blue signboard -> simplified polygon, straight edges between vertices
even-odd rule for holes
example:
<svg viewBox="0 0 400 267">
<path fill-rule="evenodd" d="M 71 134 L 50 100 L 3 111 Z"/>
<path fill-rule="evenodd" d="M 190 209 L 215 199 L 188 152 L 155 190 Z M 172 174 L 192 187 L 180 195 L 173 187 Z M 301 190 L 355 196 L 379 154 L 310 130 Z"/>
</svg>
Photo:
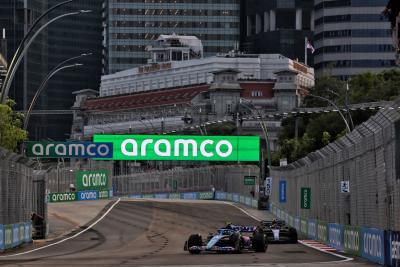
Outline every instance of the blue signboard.
<svg viewBox="0 0 400 267">
<path fill-rule="evenodd" d="M 168 198 L 168 194 L 164 193 L 158 193 L 160 194 L 156 194 L 153 196 L 157 199 L 167 199 Z"/>
<path fill-rule="evenodd" d="M 343 251 L 344 249 L 344 226 L 336 223 L 331 223 L 329 224 L 328 225 L 328 244 L 339 251 Z"/>
<path fill-rule="evenodd" d="M 286 203 L 286 196 L 287 184 L 285 180 L 280 180 L 279 185 L 279 202 L 282 203 Z"/>
<path fill-rule="evenodd" d="M 28 157 L 51 158 L 88 158 L 109 159 L 113 159 L 113 143 L 103 142 L 99 142 L 95 143 L 87 141 L 85 142 L 47 142 L 27 141 L 27 147 L 26 152 Z"/>
<path fill-rule="evenodd" d="M 251 206 L 252 202 L 250 201 L 253 200 L 249 197 L 246 197 L 245 200 L 245 205 L 250 206 Z"/>
<path fill-rule="evenodd" d="M 89 190 L 87 191 L 81 191 L 77 193 L 78 197 L 78 200 L 97 200 L 98 198 L 98 191 L 93 190 Z"/>
<path fill-rule="evenodd" d="M 390 232 L 390 237 L 389 250 L 390 260 L 389 265 L 393 267 L 400 267 L 400 232 Z"/>
<path fill-rule="evenodd" d="M 0 251 L 4 250 L 4 226 L 0 224 Z"/>
<path fill-rule="evenodd" d="M 24 242 L 27 243 L 31 242 L 31 238 L 32 234 L 31 235 L 32 229 L 32 223 L 29 222 L 24 224 L 25 229 L 24 234 Z"/>
<path fill-rule="evenodd" d="M 195 193 L 183 193 L 182 195 L 182 199 L 197 199 L 197 194 Z"/>
<path fill-rule="evenodd" d="M 362 243 L 361 252 L 361 256 L 368 259 L 372 261 L 383 265 L 385 263 L 384 242 L 384 231 L 382 230 L 371 228 L 367 228 L 361 227 L 361 239 Z"/>
<path fill-rule="evenodd" d="M 218 200 L 226 200 L 227 198 L 227 193 L 223 192 L 216 192 L 215 198 Z"/>
<path fill-rule="evenodd" d="M 12 227 L 12 247 L 17 247 L 19 244 L 19 224 L 13 224 Z"/>
<path fill-rule="evenodd" d="M 308 229 L 307 233 L 309 238 L 316 240 L 317 238 L 317 221 L 315 220 L 308 220 Z"/>
<path fill-rule="evenodd" d="M 232 196 L 234 202 L 239 202 L 239 195 L 237 194 L 233 194 L 233 198 Z"/>
</svg>

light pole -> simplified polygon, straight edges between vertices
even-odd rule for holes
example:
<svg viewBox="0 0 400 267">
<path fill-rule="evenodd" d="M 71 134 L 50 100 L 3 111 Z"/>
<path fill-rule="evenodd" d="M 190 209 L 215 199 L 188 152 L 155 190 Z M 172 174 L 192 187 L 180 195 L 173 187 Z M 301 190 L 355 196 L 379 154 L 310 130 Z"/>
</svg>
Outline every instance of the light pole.
<svg viewBox="0 0 400 267">
<path fill-rule="evenodd" d="M 52 19 L 39 28 L 29 40 L 18 57 L 17 58 L 13 67 L 8 70 L 8 72 L 10 72 L 8 76 L 9 77 L 7 81 L 3 84 L 3 88 L 0 100 L 0 104 L 4 104 L 8 95 L 11 84 L 19 65 L 22 59 L 28 50 L 33 41 L 39 33 L 45 29 L 48 25 L 64 17 L 80 14 L 85 13 L 92 12 L 89 10 L 81 10 L 79 11 L 73 12 L 60 15 Z"/>
<path fill-rule="evenodd" d="M 338 106 L 332 101 L 330 99 L 316 95 L 314 95 L 310 93 L 306 90 L 304 89 L 300 89 L 299 87 L 299 90 L 306 92 L 308 96 L 314 97 L 318 99 L 323 100 L 327 102 L 337 109 L 346 126 L 346 129 L 349 134 L 351 131 L 350 127 L 345 117 Z"/>
<path fill-rule="evenodd" d="M 40 94 L 44 89 L 47 84 L 47 83 L 55 74 L 64 69 L 76 67 L 84 65 L 82 64 L 74 64 L 72 65 L 68 65 L 57 68 L 52 70 L 46 77 L 42 82 L 39 88 L 35 94 L 32 100 L 27 112 L 24 120 L 24 124 L 23 129 L 26 130 L 28 125 L 30 116 L 33 108 Z"/>
<path fill-rule="evenodd" d="M 16 59 L 17 59 L 20 54 L 20 52 L 25 43 L 25 42 L 33 30 L 44 17 L 48 14 L 55 9 L 59 7 L 67 4 L 73 2 L 73 0 L 69 0 L 64 2 L 63 2 L 56 5 L 50 8 L 45 12 L 38 18 L 37 18 L 28 30 L 18 46 L 11 62 L 8 69 L 2 88 L 4 90 L 0 90 L 0 93 L 4 91 L 5 85 L 8 81 L 9 80 L 10 70 L 14 68 Z"/>
</svg>

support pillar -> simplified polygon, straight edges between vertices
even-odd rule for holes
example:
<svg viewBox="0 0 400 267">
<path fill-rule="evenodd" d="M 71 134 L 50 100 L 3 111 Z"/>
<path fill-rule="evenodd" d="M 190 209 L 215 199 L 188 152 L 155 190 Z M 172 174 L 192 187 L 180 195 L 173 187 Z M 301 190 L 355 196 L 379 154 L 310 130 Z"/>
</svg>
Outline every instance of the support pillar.
<svg viewBox="0 0 400 267">
<path fill-rule="evenodd" d="M 270 29 L 270 19 L 269 12 L 264 12 L 264 32 L 268 32 Z"/>
<path fill-rule="evenodd" d="M 296 30 L 302 30 L 302 9 L 297 9 L 296 12 Z"/>
<path fill-rule="evenodd" d="M 270 31 L 275 31 L 276 29 L 276 17 L 275 10 L 270 10 Z"/>
</svg>

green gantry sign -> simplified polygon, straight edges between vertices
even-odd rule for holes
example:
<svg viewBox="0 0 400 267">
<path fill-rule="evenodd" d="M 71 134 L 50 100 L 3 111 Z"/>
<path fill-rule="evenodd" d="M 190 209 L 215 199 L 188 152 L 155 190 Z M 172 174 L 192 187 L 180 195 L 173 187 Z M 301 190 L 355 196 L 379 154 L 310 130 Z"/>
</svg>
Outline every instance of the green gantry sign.
<svg viewBox="0 0 400 267">
<path fill-rule="evenodd" d="M 303 187 L 301 189 L 301 209 L 310 209 L 311 205 L 311 188 L 307 188 Z"/>
<path fill-rule="evenodd" d="M 93 139 L 94 143 L 99 142 L 113 143 L 113 155 L 112 160 L 155 160 L 166 161 L 170 160 L 187 161 L 241 161 L 245 162 L 259 161 L 260 147 L 260 138 L 257 136 L 187 136 L 181 135 L 177 136 L 171 135 L 95 135 Z"/>
<path fill-rule="evenodd" d="M 255 185 L 256 176 L 255 178 L 255 176 L 244 176 L 244 185 Z"/>
<path fill-rule="evenodd" d="M 94 190 L 104 191 L 108 190 L 109 186 L 108 185 L 108 171 L 106 170 L 99 170 L 95 171 L 80 171 L 76 172 L 76 179 L 77 191 Z"/>
<path fill-rule="evenodd" d="M 67 192 L 63 193 L 57 193 L 49 194 L 48 198 L 48 202 L 65 202 L 76 201 L 77 199 L 77 197 L 76 192 Z"/>
</svg>

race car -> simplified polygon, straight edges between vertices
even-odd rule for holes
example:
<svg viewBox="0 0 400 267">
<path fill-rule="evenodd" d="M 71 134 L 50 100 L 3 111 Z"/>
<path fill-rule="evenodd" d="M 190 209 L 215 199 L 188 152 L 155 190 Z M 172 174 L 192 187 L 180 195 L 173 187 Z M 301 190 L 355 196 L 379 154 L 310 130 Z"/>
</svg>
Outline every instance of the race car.
<svg viewBox="0 0 400 267">
<path fill-rule="evenodd" d="M 267 239 L 269 243 L 292 243 L 294 244 L 298 242 L 297 230 L 294 228 L 289 226 L 282 220 L 274 220 L 270 221 L 261 221 L 261 225 L 263 230 L 266 235 Z"/>
<path fill-rule="evenodd" d="M 243 251 L 266 252 L 268 244 L 263 228 L 256 226 L 245 226 L 229 225 L 220 229 L 214 234 L 210 233 L 205 241 L 199 234 L 194 234 L 190 235 L 184 246 L 184 250 L 192 254 L 198 254 L 202 251 L 225 253 L 240 253 Z"/>
</svg>

